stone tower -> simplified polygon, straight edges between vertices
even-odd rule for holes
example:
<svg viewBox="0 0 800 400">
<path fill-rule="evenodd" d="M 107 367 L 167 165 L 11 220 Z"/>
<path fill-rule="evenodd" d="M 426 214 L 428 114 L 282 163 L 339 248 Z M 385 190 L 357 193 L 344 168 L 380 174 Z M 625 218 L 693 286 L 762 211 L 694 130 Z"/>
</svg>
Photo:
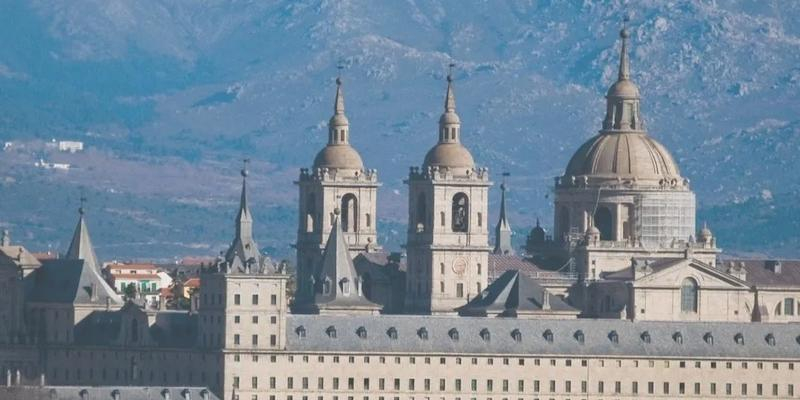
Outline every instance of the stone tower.
<svg viewBox="0 0 800 400">
<path fill-rule="evenodd" d="M 505 182 L 500 185 L 501 193 L 501 198 L 500 211 L 498 221 L 495 227 L 495 244 L 493 252 L 494 254 L 507 255 L 515 255 L 511 239 L 512 231 L 506 212 L 506 196 L 507 186 Z M 507 173 L 503 173 L 504 177 L 507 176 Z"/>
<path fill-rule="evenodd" d="M 460 142 L 460 120 L 457 114 L 451 74 L 447 76 L 448 83 L 444 111 L 439 121 L 439 142 L 427 153 L 422 168 L 412 167 L 407 182 L 409 189 L 409 218 L 407 244 L 406 312 L 419 313 L 451 313 L 483 290 L 487 284 L 487 267 L 489 251 L 487 217 L 488 189 L 491 185 L 487 168 L 476 168 L 471 154 Z"/>
<path fill-rule="evenodd" d="M 365 170 L 360 154 L 349 144 L 349 121 L 345 114 L 344 100 L 341 78 L 336 79 L 337 88 L 334 104 L 334 114 L 329 121 L 328 144 L 316 155 L 312 169 L 301 168 L 299 180 L 295 183 L 299 186 L 299 213 L 296 249 L 297 259 L 298 288 L 295 301 L 299 305 L 308 304 L 314 300 L 314 285 L 320 284 L 318 267 L 321 263 L 322 253 L 328 238 L 334 227 L 335 209 L 341 210 L 340 222 L 344 240 L 352 257 L 363 251 L 373 251 L 378 249 L 376 212 L 378 180 L 376 170 Z"/>
</svg>

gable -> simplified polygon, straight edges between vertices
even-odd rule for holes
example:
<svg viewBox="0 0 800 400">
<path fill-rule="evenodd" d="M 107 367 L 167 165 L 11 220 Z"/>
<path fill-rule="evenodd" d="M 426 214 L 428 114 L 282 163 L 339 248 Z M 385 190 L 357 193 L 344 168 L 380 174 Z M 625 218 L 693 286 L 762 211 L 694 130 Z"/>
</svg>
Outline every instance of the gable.
<svg viewBox="0 0 800 400">
<path fill-rule="evenodd" d="M 749 286 L 744 282 L 737 278 L 723 271 L 713 268 L 693 259 L 686 259 L 679 262 L 672 263 L 669 267 L 663 269 L 644 276 L 635 281 L 634 286 L 639 287 L 662 288 L 673 288 L 680 287 L 683 282 L 686 278 L 692 278 L 698 283 L 700 287 L 709 288 L 744 290 L 749 290 Z"/>
</svg>

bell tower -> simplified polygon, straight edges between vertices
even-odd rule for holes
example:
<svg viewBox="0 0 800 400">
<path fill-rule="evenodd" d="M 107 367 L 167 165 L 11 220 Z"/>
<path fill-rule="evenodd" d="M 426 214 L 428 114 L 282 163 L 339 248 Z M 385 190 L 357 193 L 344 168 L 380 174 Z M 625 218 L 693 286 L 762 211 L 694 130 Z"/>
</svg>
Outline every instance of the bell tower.
<svg viewBox="0 0 800 400">
<path fill-rule="evenodd" d="M 295 182 L 299 188 L 299 213 L 296 248 L 298 283 L 295 299 L 296 304 L 301 306 L 314 301 L 314 286 L 321 284 L 319 277 L 323 251 L 329 236 L 333 230 L 336 217 L 335 210 L 340 210 L 339 223 L 343 238 L 352 258 L 360 252 L 378 250 L 376 212 L 378 180 L 376 169 L 365 169 L 360 155 L 349 143 L 349 122 L 346 116 L 341 78 L 337 76 L 334 114 L 329 121 L 328 144 L 316 155 L 312 168 L 301 168 L 299 179 Z"/>
<path fill-rule="evenodd" d="M 489 245 L 487 219 L 488 189 L 491 185 L 487 168 L 477 168 L 469 151 L 460 142 L 460 119 L 456 112 L 452 73 L 447 76 L 448 83 L 444 111 L 439 122 L 439 141 L 427 154 L 422 167 L 411 167 L 409 176 L 406 182 L 409 186 L 409 220 L 407 236 L 407 270 L 405 311 L 413 313 L 434 314 L 454 313 L 454 309 L 463 305 L 487 286 Z"/>
</svg>

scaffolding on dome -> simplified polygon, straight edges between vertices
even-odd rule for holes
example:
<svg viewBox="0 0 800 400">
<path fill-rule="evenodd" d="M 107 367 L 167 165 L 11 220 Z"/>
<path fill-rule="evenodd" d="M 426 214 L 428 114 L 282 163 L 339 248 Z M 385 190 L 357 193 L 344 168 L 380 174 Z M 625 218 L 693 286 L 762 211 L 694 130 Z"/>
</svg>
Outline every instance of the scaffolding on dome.
<svg viewBox="0 0 800 400">
<path fill-rule="evenodd" d="M 636 230 L 639 234 L 639 239 L 645 247 L 672 247 L 676 241 L 692 242 L 695 231 L 695 198 L 692 192 L 684 191 L 679 192 L 646 193 L 637 196 L 635 200 L 635 220 Z"/>
</svg>

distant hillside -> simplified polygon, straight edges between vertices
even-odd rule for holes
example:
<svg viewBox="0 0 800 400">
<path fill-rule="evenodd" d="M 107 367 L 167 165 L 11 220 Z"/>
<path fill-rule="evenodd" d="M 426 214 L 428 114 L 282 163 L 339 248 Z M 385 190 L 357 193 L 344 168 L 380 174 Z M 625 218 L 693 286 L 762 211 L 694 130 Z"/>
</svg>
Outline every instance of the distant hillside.
<svg viewBox="0 0 800 400">
<path fill-rule="evenodd" d="M 0 1 L 0 141 L 16 144 L 0 156 L 0 223 L 32 249 L 63 248 L 71 234 L 80 186 L 90 195 L 92 231 L 102 257 L 172 257 L 187 254 L 214 254 L 230 240 L 241 158 L 253 158 L 253 192 L 259 244 L 279 254 L 291 255 L 296 222 L 294 178 L 325 143 L 326 123 L 331 114 L 336 66 L 341 64 L 353 142 L 370 168 L 378 168 L 381 182 L 379 214 L 386 247 L 398 249 L 405 235 L 406 193 L 402 180 L 411 165 L 418 165 L 436 138 L 436 120 L 441 112 L 446 64 L 456 63 L 456 96 L 465 142 L 478 162 L 498 177 L 501 171 L 510 171 L 512 226 L 524 232 L 539 216 L 547 227 L 552 221 L 552 183 L 579 145 L 598 131 L 604 112 L 603 94 L 615 76 L 618 32 L 623 15 L 631 16 L 633 76 L 643 95 L 643 112 L 650 133 L 670 149 L 698 195 L 701 219 L 708 219 L 725 249 L 799 257 L 796 200 L 800 187 L 795 171 L 800 155 L 800 2 L 776 1 L 582 2 L 489 2 L 450 0 L 399 2 L 356 0 L 253 1 L 206 0 L 201 2 L 102 0 L 56 2 L 45 0 Z M 41 143 L 53 138 L 85 141 L 87 152 L 69 155 L 41 150 Z M 33 166 L 39 160 L 71 163 L 73 169 L 54 173 Z M 764 204 L 775 205 L 774 224 L 762 222 Z M 767 234 L 741 234 L 762 225 Z"/>
</svg>

